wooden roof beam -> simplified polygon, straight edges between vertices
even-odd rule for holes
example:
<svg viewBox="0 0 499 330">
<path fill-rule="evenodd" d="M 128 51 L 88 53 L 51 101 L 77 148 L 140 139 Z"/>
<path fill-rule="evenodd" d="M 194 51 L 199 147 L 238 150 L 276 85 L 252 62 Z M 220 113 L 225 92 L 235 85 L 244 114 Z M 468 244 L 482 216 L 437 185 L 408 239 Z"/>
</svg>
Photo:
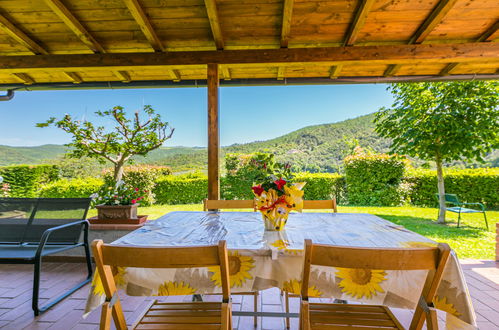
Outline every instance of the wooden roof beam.
<svg viewBox="0 0 499 330">
<path fill-rule="evenodd" d="M 169 69 L 168 72 L 173 82 L 180 82 L 181 80 L 181 76 L 179 71 L 175 69 Z"/>
<path fill-rule="evenodd" d="M 490 27 L 475 40 L 475 42 L 489 42 L 493 40 L 494 39 L 494 35 L 499 29 L 499 20 L 498 20 Z M 443 76 L 451 74 L 451 71 L 455 69 L 460 64 L 458 63 L 450 63 L 438 74 L 442 76 Z"/>
<path fill-rule="evenodd" d="M 95 53 L 105 53 L 104 49 L 82 25 L 76 18 L 65 6 L 60 0 L 44 0 L 51 9 L 66 25 L 70 30 L 74 32 L 79 39 L 89 48 Z"/>
<path fill-rule="evenodd" d="M 344 66 L 340 64 L 338 65 L 332 66 L 330 72 L 330 79 L 337 79 L 339 76 L 343 67 Z"/>
<path fill-rule="evenodd" d="M 375 1 L 376 0 L 361 0 L 355 13 L 355 15 L 350 25 L 344 40 L 343 46 L 352 46 L 355 42 L 358 36 L 358 34 L 364 25 L 367 17 L 371 8 Z"/>
<path fill-rule="evenodd" d="M 326 63 L 332 65 L 344 64 L 367 63 L 386 65 L 390 64 L 437 63 L 470 62 L 499 62 L 499 43 L 489 42 L 487 43 L 430 44 L 410 45 L 390 45 L 346 47 L 296 48 L 208 51 L 185 51 L 158 53 L 119 53 L 97 54 L 79 54 L 7 56 L 0 56 L 0 72 L 57 71 L 82 71 L 95 69 L 110 70 L 132 70 L 138 67 L 164 70 L 165 67 L 172 66 L 204 65 L 210 63 L 234 66 L 250 64 L 269 64 L 276 67 L 291 63 L 301 64 L 310 63 Z"/>
<path fill-rule="evenodd" d="M 284 0 L 283 13 L 282 24 L 281 35 L 280 46 L 284 48 L 288 47 L 291 28 L 292 11 L 293 11 L 294 0 Z"/>
<path fill-rule="evenodd" d="M 224 47 L 224 41 L 219 19 L 218 15 L 218 11 L 216 5 L 216 0 L 204 0 L 205 5 L 207 12 L 208 17 L 210 24 L 212 33 L 215 43 L 217 49 L 221 51 Z"/>
<path fill-rule="evenodd" d="M 220 66 L 221 72 L 222 70 L 223 79 L 226 80 L 230 80 L 232 79 L 231 74 L 230 68 L 229 68 L 226 66 Z"/>
<path fill-rule="evenodd" d="M 48 54 L 48 51 L 43 48 L 43 47 L 33 40 L 22 31 L 19 29 L 11 22 L 4 16 L 0 14 L 0 29 L 7 33 L 11 37 L 28 49 L 31 52 L 35 54 Z"/>
<path fill-rule="evenodd" d="M 409 40 L 407 44 L 418 44 L 422 43 L 425 39 L 433 30 L 437 25 L 441 23 L 443 19 L 446 15 L 452 8 L 457 1 L 458 0 L 440 0 L 440 1 L 425 20 L 418 28 Z M 384 73 L 384 77 L 394 76 L 400 69 L 401 65 L 390 64 Z"/>
<path fill-rule="evenodd" d="M 30 85 L 35 83 L 35 81 L 32 77 L 25 73 L 13 73 L 11 74 L 24 84 L 26 85 Z"/>
<path fill-rule="evenodd" d="M 71 79 L 74 84 L 78 84 L 83 82 L 83 80 L 77 73 L 73 72 L 64 72 L 65 75 L 70 79 Z"/>
<path fill-rule="evenodd" d="M 151 24 L 148 18 L 140 4 L 138 0 L 124 0 L 127 7 L 133 17 L 139 26 L 145 36 L 154 50 L 158 52 L 164 51 L 166 50 Z"/>
<path fill-rule="evenodd" d="M 278 69 L 277 76 L 277 80 L 284 80 L 285 78 L 285 69 L 287 69 L 283 66 L 279 66 Z"/>
<path fill-rule="evenodd" d="M 116 70 L 117 71 L 113 71 L 113 74 L 120 79 L 121 82 L 128 83 L 132 80 L 128 72 L 124 71 Z"/>
</svg>

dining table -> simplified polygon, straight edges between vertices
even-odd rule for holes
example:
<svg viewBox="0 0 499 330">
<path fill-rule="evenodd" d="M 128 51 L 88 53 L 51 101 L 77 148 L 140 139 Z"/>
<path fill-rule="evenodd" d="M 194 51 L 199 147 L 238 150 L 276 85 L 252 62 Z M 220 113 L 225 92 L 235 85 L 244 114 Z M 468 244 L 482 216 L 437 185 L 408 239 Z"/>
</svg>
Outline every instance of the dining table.
<svg viewBox="0 0 499 330">
<path fill-rule="evenodd" d="M 189 246 L 216 245 L 221 240 L 226 240 L 228 249 L 231 292 L 258 291 L 276 287 L 292 294 L 299 294 L 303 267 L 304 239 L 310 239 L 315 243 L 354 247 L 390 248 L 395 247 L 411 248 L 432 247 L 438 245 L 434 241 L 394 223 L 371 214 L 348 213 L 292 212 L 285 227 L 282 231 L 266 231 L 260 212 L 176 211 L 168 213 L 111 243 L 115 245 L 128 246 L 180 247 Z M 348 269 L 318 266 L 312 266 L 310 277 L 309 296 L 317 298 L 332 298 L 363 303 L 383 305 L 396 308 L 415 309 L 427 274 L 424 270 L 400 271 L 390 270 Z M 212 294 L 221 293 L 220 269 L 216 267 L 204 268 L 166 269 L 118 268 L 115 275 L 116 284 L 129 295 L 159 296 Z M 433 302 L 436 309 L 446 312 L 446 327 L 450 329 L 476 329 L 476 318 L 464 276 L 456 254 L 453 250 L 445 268 L 442 281 Z M 97 272 L 87 298 L 86 313 L 98 307 L 106 298 Z M 268 313 L 268 316 L 282 316 L 297 317 L 298 313 Z M 255 316 L 254 312 L 234 312 L 234 315 Z M 259 311 L 256 315 L 265 316 L 266 312 Z"/>
</svg>

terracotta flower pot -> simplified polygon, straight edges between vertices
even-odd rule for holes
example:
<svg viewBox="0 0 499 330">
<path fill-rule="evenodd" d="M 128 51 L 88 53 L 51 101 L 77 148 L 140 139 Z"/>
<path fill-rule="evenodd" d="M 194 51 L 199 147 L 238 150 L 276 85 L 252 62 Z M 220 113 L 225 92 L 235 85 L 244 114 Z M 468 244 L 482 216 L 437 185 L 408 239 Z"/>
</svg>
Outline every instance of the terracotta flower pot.
<svg viewBox="0 0 499 330">
<path fill-rule="evenodd" d="M 98 219 L 137 219 L 137 210 L 138 204 L 131 205 L 100 205 L 96 206 L 98 213 Z"/>
</svg>

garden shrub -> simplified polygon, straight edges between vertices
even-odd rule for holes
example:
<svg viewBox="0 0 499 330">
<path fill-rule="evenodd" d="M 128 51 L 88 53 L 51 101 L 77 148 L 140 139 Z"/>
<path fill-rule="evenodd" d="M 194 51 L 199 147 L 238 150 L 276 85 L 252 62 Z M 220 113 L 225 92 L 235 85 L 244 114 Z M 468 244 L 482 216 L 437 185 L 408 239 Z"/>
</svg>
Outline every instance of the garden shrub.
<svg viewBox="0 0 499 330">
<path fill-rule="evenodd" d="M 344 161 L 345 167 L 345 175 L 348 198 L 349 203 L 355 205 L 378 206 L 394 206 L 402 204 L 403 200 L 403 196 L 400 185 L 404 174 L 407 161 L 402 157 L 397 155 L 356 153 L 357 154 L 346 157 Z"/>
<path fill-rule="evenodd" d="M 499 168 L 478 168 L 476 169 L 444 169 L 444 175 L 445 189 L 446 193 L 456 194 L 464 202 L 482 202 L 489 208 L 499 208 Z M 409 194 L 410 202 L 415 205 L 424 206 L 437 206 L 437 201 L 435 195 L 438 192 L 437 187 L 437 178 L 435 170 L 418 169 L 409 171 L 404 180 L 412 185 Z"/>
<path fill-rule="evenodd" d="M 0 167 L 0 174 L 4 179 L 4 183 L 8 183 L 10 188 L 9 195 L 11 197 L 37 197 L 37 191 L 41 185 L 58 179 L 58 168 L 54 165 L 14 165 L 12 166 Z"/>
<path fill-rule="evenodd" d="M 157 203 L 162 204 L 185 204 L 200 203 L 203 199 L 207 198 L 208 181 L 207 176 L 195 173 L 196 174 L 189 174 L 176 176 L 170 175 L 160 177 L 156 182 L 153 192 L 155 194 Z"/>
<path fill-rule="evenodd" d="M 81 178 L 77 179 L 63 179 L 43 185 L 39 191 L 39 197 L 56 198 L 79 198 L 90 197 L 92 194 L 97 192 L 104 183 L 103 179 L 93 178 Z"/>
<path fill-rule="evenodd" d="M 297 182 L 306 182 L 304 189 L 304 200 L 323 200 L 335 197 L 338 203 L 345 199 L 345 180 L 343 176 L 337 173 L 317 173 L 301 172 L 295 174 L 294 181 Z"/>
<path fill-rule="evenodd" d="M 144 198 L 141 200 L 140 204 L 145 206 L 150 205 L 155 203 L 154 189 L 157 181 L 160 177 L 171 174 L 172 172 L 170 168 L 165 166 L 141 165 L 136 165 L 132 166 L 128 166 L 124 168 L 123 181 L 132 186 L 146 191 Z M 111 168 L 104 171 L 104 179 L 107 184 L 112 184 L 113 180 L 113 172 Z"/>
</svg>

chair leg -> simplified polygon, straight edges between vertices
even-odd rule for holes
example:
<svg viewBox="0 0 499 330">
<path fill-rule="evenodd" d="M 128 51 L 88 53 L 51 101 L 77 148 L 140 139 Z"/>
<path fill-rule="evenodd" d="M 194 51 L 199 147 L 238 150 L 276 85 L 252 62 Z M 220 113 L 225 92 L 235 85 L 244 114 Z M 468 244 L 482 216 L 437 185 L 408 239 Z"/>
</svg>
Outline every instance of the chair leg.
<svg viewBox="0 0 499 330">
<path fill-rule="evenodd" d="M 285 311 L 288 315 L 289 313 L 289 309 L 290 311 L 289 304 L 289 292 L 287 291 L 285 291 Z M 289 329 L 290 329 L 290 320 L 289 316 L 287 316 L 286 319 L 286 328 Z"/>
<path fill-rule="evenodd" d="M 40 278 L 41 264 L 41 257 L 35 259 L 34 268 L 33 288 L 32 297 L 32 308 L 34 312 L 34 315 L 37 316 L 40 314 L 40 310 L 38 305 L 39 293 Z"/>
<path fill-rule="evenodd" d="M 460 226 L 461 213 L 459 211 L 458 216 L 458 221 L 457 228 L 461 227 Z"/>
<path fill-rule="evenodd" d="M 487 219 L 485 211 L 483 213 L 486 226 L 486 229 L 489 230 L 489 228 Z"/>
<path fill-rule="evenodd" d="M 257 291 L 255 292 L 254 293 L 254 312 L 257 312 L 258 310 L 258 300 L 259 292 Z M 257 327 L 258 323 L 258 318 L 255 314 L 254 319 L 254 326 Z"/>
</svg>

